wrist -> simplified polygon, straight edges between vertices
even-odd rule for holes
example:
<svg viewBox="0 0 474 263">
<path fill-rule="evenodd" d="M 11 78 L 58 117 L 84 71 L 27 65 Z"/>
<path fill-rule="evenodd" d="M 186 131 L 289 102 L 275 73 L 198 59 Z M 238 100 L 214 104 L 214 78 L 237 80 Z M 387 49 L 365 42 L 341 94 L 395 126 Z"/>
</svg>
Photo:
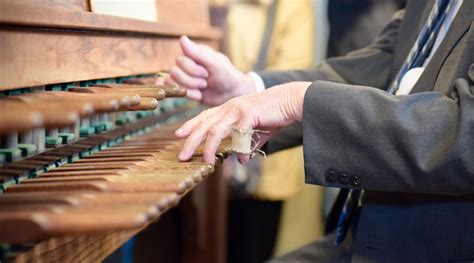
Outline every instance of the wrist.
<svg viewBox="0 0 474 263">
<path fill-rule="evenodd" d="M 304 100 L 306 92 L 311 84 L 310 82 L 295 82 L 295 85 L 292 91 L 293 95 L 294 96 L 291 96 L 292 100 L 293 110 L 293 116 L 294 120 L 299 121 L 301 122 L 303 118 L 303 112 Z"/>
<path fill-rule="evenodd" d="M 235 90 L 234 88 L 234 93 L 232 97 L 235 97 L 257 93 L 256 83 L 255 82 L 251 75 L 243 73 L 244 72 L 239 72 L 239 76 L 237 82 Z"/>
</svg>

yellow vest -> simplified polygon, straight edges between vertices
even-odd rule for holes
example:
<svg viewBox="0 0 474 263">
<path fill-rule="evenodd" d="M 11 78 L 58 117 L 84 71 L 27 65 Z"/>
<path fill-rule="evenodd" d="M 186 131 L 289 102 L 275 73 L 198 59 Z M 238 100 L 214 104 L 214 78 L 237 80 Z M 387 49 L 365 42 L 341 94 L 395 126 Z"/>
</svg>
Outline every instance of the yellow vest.
<svg viewBox="0 0 474 263">
<path fill-rule="evenodd" d="M 321 210 L 322 188 L 311 185 L 304 185 L 303 153 L 301 147 L 298 147 L 270 155 L 265 159 L 261 158 L 261 177 L 252 195 L 257 199 L 270 200 L 285 200 L 281 217 L 281 221 L 274 254 L 279 255 L 286 253 L 313 240 L 322 233 L 323 219 Z M 280 0 L 276 15 L 273 33 L 267 53 L 265 69 L 274 70 L 308 68 L 313 65 L 313 48 L 315 35 L 312 0 Z M 257 60 L 263 36 L 270 1 L 251 1 L 233 2 L 228 14 L 227 43 L 227 52 L 232 62 L 241 70 L 245 72 L 252 70 Z"/>
</svg>

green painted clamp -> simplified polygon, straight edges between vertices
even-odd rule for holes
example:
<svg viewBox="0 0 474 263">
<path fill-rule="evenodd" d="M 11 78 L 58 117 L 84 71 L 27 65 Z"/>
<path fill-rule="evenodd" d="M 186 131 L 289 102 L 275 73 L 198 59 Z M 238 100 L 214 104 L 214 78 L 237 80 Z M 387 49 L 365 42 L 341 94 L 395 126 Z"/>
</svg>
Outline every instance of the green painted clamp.
<svg viewBox="0 0 474 263">
<path fill-rule="evenodd" d="M 161 112 L 165 112 L 173 110 L 175 107 L 173 100 L 169 99 L 166 99 L 162 101 L 161 100 L 159 104 Z"/>
<path fill-rule="evenodd" d="M 101 133 L 108 130 L 112 129 L 114 125 L 113 124 L 112 122 L 98 122 L 100 123 L 93 124 L 90 126 L 95 128 L 95 133 Z"/>
<path fill-rule="evenodd" d="M 137 118 L 145 118 L 151 116 L 153 113 L 150 111 L 141 111 L 136 113 Z"/>
<path fill-rule="evenodd" d="M 32 144 L 18 144 L 17 146 L 20 150 L 23 157 L 30 156 L 36 153 L 37 152 L 37 148 L 36 145 Z"/>
<path fill-rule="evenodd" d="M 80 137 L 88 137 L 94 134 L 95 134 L 95 128 L 91 126 L 89 127 L 81 127 L 80 130 Z"/>
<path fill-rule="evenodd" d="M 68 144 L 73 142 L 75 138 L 75 134 L 73 133 L 59 133 L 59 135 L 58 136 L 62 138 L 62 144 Z"/>
<path fill-rule="evenodd" d="M 45 147 L 48 148 L 55 148 L 59 147 L 62 143 L 63 139 L 61 137 L 55 136 L 46 136 L 45 139 Z"/>
<path fill-rule="evenodd" d="M 120 116 L 115 120 L 115 124 L 118 125 L 122 125 L 126 124 L 130 122 L 130 119 L 126 116 Z"/>
<path fill-rule="evenodd" d="M 1 192 L 5 192 L 7 188 L 16 184 L 16 179 L 15 181 L 14 177 L 6 176 L 0 176 L 0 190 Z"/>
<path fill-rule="evenodd" d="M 17 160 L 22 157 L 21 150 L 16 148 L 17 149 L 3 148 L 5 149 L 0 149 L 0 155 L 3 155 L 4 161 L 7 162 L 12 162 Z"/>
</svg>

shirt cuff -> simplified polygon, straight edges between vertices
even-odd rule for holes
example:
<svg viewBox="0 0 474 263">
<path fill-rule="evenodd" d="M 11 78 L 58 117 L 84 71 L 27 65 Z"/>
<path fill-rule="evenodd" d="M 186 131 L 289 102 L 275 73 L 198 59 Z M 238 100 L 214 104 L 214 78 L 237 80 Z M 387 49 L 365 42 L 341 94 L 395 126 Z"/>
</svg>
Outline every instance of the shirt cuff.
<svg viewBox="0 0 474 263">
<path fill-rule="evenodd" d="M 252 79 L 255 84 L 257 94 L 265 90 L 265 85 L 261 76 L 256 73 L 252 71 L 251 71 L 246 74 Z"/>
</svg>

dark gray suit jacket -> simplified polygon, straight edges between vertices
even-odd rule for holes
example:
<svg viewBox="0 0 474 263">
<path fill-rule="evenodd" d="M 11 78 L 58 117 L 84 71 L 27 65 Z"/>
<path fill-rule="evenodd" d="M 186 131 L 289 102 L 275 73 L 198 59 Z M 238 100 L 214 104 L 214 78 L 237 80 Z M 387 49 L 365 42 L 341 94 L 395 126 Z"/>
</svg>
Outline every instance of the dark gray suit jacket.
<svg viewBox="0 0 474 263">
<path fill-rule="evenodd" d="M 434 0 L 414 0 L 408 2 L 406 13 L 400 10 L 372 45 L 343 57 L 328 59 L 325 64 L 309 70 L 278 72 L 259 72 L 267 87 L 291 81 L 314 81 L 305 96 L 302 134 L 294 127 L 282 132 L 292 136 L 290 141 L 278 137 L 267 145 L 267 150 L 272 151 L 291 146 L 303 139 L 306 179 L 307 183 L 344 188 L 367 189 L 358 224 L 354 228 L 355 235 L 352 257 L 353 262 L 447 262 L 451 260 L 464 260 L 474 262 L 474 43 L 474 0 L 465 0 L 445 38 L 410 95 L 396 97 L 384 91 L 397 73 L 403 63 L 432 7 Z"/>
</svg>

